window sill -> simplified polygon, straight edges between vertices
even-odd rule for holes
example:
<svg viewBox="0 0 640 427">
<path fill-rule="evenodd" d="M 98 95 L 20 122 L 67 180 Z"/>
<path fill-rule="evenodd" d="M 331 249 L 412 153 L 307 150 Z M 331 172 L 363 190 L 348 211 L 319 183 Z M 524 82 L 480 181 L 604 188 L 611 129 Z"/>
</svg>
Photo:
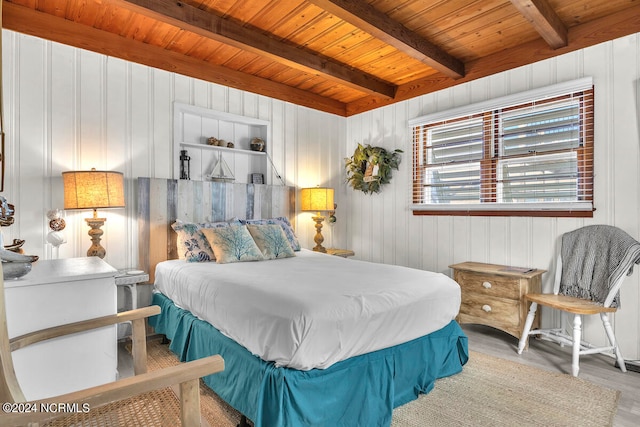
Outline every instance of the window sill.
<svg viewBox="0 0 640 427">
<path fill-rule="evenodd" d="M 441 205 L 434 204 L 412 205 L 410 207 L 414 216 L 431 215 L 450 216 L 502 216 L 506 217 L 513 216 L 540 217 L 593 217 L 594 208 L 591 202 L 578 202 L 574 203 L 545 203 L 493 204 L 477 204 Z"/>
</svg>

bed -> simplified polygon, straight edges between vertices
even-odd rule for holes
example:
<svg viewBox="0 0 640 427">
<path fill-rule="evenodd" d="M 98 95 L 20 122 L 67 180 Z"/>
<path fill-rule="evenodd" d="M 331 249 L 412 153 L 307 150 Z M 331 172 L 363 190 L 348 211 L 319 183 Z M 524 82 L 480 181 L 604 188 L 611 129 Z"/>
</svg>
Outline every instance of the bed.
<svg viewBox="0 0 640 427">
<path fill-rule="evenodd" d="M 151 326 L 170 340 L 170 349 L 184 361 L 197 359 L 211 354 L 221 354 L 225 360 L 225 373 L 205 378 L 205 383 L 223 399 L 259 426 L 389 426 L 393 409 L 432 389 L 436 379 L 459 373 L 468 359 L 467 339 L 455 320 L 460 304 L 460 287 L 445 275 L 402 267 L 371 263 L 300 250 L 294 256 L 281 259 L 224 264 L 213 262 L 190 262 L 171 255 L 176 245 L 170 226 L 179 215 L 187 221 L 218 221 L 245 213 L 243 220 L 255 218 L 292 218 L 294 189 L 286 187 L 191 182 L 139 179 L 139 208 L 141 237 L 167 242 L 165 258 L 142 254 L 141 259 L 149 263 L 155 285 L 152 303 L 162 307 L 162 314 L 151 320 Z M 158 241 L 147 246 L 157 251 Z"/>
</svg>

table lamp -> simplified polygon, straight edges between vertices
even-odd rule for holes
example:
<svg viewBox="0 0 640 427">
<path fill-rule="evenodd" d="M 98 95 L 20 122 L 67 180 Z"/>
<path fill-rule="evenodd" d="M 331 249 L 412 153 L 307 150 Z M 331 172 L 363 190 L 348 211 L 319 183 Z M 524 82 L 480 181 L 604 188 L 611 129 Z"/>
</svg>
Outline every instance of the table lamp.
<svg viewBox="0 0 640 427">
<path fill-rule="evenodd" d="M 312 250 L 326 253 L 326 249 L 321 245 L 324 240 L 321 231 L 323 222 L 325 218 L 321 215 L 321 211 L 330 211 L 334 209 L 334 188 L 316 187 L 312 188 L 303 188 L 300 193 L 301 201 L 301 211 L 314 211 L 318 213 L 312 219 L 316 222 L 316 233 L 314 239 L 316 245 Z"/>
<path fill-rule="evenodd" d="M 64 196 L 64 210 L 87 209 L 93 209 L 93 217 L 84 219 L 90 227 L 89 234 L 92 244 L 87 252 L 87 256 L 97 256 L 101 258 L 105 258 L 106 252 L 100 243 L 103 232 L 101 228 L 107 218 L 98 218 L 97 209 L 112 208 L 125 208 L 123 184 L 123 174 L 119 172 L 103 171 L 98 171 L 93 168 L 89 171 L 79 171 L 63 172 Z"/>
</svg>

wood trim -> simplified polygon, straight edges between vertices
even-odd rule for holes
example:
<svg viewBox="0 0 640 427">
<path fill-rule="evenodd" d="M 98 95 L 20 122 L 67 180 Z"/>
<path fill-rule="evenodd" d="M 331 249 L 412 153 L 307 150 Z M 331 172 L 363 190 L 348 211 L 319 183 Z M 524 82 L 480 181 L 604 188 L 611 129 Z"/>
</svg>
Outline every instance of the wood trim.
<svg viewBox="0 0 640 427">
<path fill-rule="evenodd" d="M 489 211 L 491 210 L 482 211 L 460 210 L 462 211 L 448 210 L 435 210 L 431 211 L 425 210 L 413 210 L 413 216 L 474 216 L 505 217 L 564 217 L 589 218 L 593 217 L 593 211 L 514 211 Z"/>
</svg>

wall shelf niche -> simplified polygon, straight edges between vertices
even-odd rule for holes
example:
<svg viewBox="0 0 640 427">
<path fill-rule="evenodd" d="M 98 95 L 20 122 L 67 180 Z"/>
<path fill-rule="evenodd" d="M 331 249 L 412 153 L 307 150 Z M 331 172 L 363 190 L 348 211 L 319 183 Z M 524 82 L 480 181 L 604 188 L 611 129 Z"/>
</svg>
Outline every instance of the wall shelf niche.
<svg viewBox="0 0 640 427">
<path fill-rule="evenodd" d="M 262 174 L 265 178 L 266 184 L 270 184 L 270 177 L 266 152 L 252 151 L 249 144 L 254 137 L 262 138 L 267 144 L 267 150 L 271 134 L 269 121 L 174 102 L 173 179 L 180 179 L 180 150 L 186 150 L 190 160 L 190 180 L 206 181 L 217 163 L 222 159 L 229 167 L 234 176 L 237 183 L 251 183 L 251 174 Z M 210 145 L 206 142 L 211 136 L 234 144 L 234 148 Z"/>
</svg>

